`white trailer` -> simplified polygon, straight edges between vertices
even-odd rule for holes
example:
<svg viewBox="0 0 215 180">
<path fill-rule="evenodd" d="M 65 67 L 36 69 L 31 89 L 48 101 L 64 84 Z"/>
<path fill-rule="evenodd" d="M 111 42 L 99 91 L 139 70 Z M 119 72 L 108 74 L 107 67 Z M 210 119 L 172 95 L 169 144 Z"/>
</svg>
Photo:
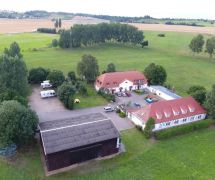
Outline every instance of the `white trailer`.
<svg viewBox="0 0 215 180">
<path fill-rule="evenodd" d="M 56 94 L 54 90 L 45 90 L 47 91 L 42 91 L 40 92 L 41 98 L 45 98 L 54 97 L 56 96 Z"/>
<path fill-rule="evenodd" d="M 47 81 L 43 81 L 43 83 L 41 83 L 41 86 L 43 89 L 52 87 L 52 85 L 49 80 L 45 80 Z"/>
</svg>

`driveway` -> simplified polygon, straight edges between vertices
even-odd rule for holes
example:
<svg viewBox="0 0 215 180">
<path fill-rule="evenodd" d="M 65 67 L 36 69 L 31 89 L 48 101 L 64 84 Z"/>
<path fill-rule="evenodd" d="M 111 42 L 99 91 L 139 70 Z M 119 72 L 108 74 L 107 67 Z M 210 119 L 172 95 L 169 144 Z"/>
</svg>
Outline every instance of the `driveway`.
<svg viewBox="0 0 215 180">
<path fill-rule="evenodd" d="M 113 112 L 104 113 L 104 106 L 100 106 L 91 108 L 80 109 L 76 110 L 70 110 L 66 109 L 60 101 L 55 97 L 53 98 L 41 99 L 40 94 L 41 89 L 37 86 L 33 87 L 33 91 L 29 102 L 32 109 L 36 111 L 39 117 L 40 122 L 48 121 L 52 121 L 62 119 L 78 116 L 83 115 L 94 113 L 98 113 L 98 112 L 102 113 L 110 119 L 111 119 L 114 124 L 119 131 L 125 130 L 128 129 L 135 127 L 134 126 L 130 120 L 126 117 L 127 118 L 120 118 L 117 113 Z M 114 104 L 110 105 L 114 107 L 116 106 L 115 102 Z"/>
</svg>

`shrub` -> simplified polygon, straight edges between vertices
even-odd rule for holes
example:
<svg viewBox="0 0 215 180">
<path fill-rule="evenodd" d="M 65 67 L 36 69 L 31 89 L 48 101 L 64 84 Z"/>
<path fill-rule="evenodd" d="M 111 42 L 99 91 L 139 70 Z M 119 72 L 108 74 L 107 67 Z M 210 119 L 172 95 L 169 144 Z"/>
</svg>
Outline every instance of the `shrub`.
<svg viewBox="0 0 215 180">
<path fill-rule="evenodd" d="M 37 67 L 39 68 L 34 68 L 29 71 L 28 80 L 29 83 L 34 84 L 40 83 L 45 80 L 46 80 L 49 73 L 49 70 L 47 69 L 41 68 L 43 67 Z"/>
<path fill-rule="evenodd" d="M 155 124 L 155 120 L 153 118 L 149 118 L 147 122 L 146 123 L 145 127 L 143 131 L 144 136 L 148 139 L 152 136 L 152 131 L 154 128 Z"/>
<path fill-rule="evenodd" d="M 136 128 L 140 131 L 142 131 L 142 127 L 139 125 L 135 125 Z"/>
<path fill-rule="evenodd" d="M 201 129 L 208 128 L 214 121 L 210 119 L 205 119 L 207 120 L 203 120 L 196 122 L 190 123 L 188 124 L 175 127 L 170 128 L 155 132 L 154 134 L 156 138 L 156 139 L 161 140 L 161 139 L 165 139 L 175 136 L 180 135 L 194 131 Z"/>
<path fill-rule="evenodd" d="M 43 33 L 57 34 L 56 33 L 56 29 L 48 28 L 38 28 L 37 31 Z"/>
<path fill-rule="evenodd" d="M 111 94 L 107 92 L 106 93 L 104 89 L 100 89 L 98 92 L 99 96 L 100 95 L 108 101 L 110 102 L 112 102 L 110 101 L 115 102 L 115 95 Z"/>
<path fill-rule="evenodd" d="M 57 39 L 53 39 L 52 42 L 52 47 L 57 47 L 58 45 L 58 40 Z"/>
<path fill-rule="evenodd" d="M 165 34 L 161 33 L 157 35 L 159 36 L 157 37 L 165 37 Z"/>
<path fill-rule="evenodd" d="M 125 118 L 126 116 L 127 115 L 123 112 L 120 112 L 119 115 L 121 118 Z"/>
<path fill-rule="evenodd" d="M 71 81 L 75 81 L 76 79 L 76 75 L 74 71 L 72 71 L 68 72 L 68 75 L 67 75 L 70 80 Z"/>
<path fill-rule="evenodd" d="M 68 83 L 63 83 L 62 85 L 58 87 L 57 91 L 58 97 L 68 109 L 72 109 L 73 107 L 74 100 L 73 98 L 76 91 L 75 90 L 74 86 L 72 84 Z"/>
</svg>

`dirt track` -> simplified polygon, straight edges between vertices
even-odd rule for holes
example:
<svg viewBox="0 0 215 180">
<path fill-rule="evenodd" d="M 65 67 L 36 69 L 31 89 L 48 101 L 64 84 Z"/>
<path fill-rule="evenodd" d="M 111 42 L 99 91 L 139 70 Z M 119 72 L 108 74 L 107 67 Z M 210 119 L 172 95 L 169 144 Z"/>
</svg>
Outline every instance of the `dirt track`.
<svg viewBox="0 0 215 180">
<path fill-rule="evenodd" d="M 54 27 L 54 23 L 49 19 L 0 19 L 0 33 L 12 33 L 31 32 L 36 31 L 37 28 L 42 27 L 52 28 Z M 185 32 L 197 33 L 208 34 L 215 34 L 215 27 L 198 27 L 186 26 L 174 25 L 154 24 L 139 24 L 133 23 L 134 26 L 137 27 L 142 30 L 163 31 Z M 62 27 L 67 29 L 71 27 L 74 24 L 95 24 L 103 22 L 108 22 L 106 21 L 94 18 L 76 16 L 71 20 L 63 20 Z"/>
</svg>

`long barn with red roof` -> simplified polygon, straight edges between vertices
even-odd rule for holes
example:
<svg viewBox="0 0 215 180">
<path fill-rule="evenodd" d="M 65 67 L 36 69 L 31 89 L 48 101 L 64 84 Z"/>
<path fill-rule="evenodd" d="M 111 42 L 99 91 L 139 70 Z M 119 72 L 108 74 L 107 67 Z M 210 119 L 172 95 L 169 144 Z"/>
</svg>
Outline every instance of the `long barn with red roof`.
<svg viewBox="0 0 215 180">
<path fill-rule="evenodd" d="M 101 88 L 107 89 L 111 91 L 112 93 L 119 92 L 130 91 L 140 89 L 145 89 L 143 88 L 147 87 L 147 80 L 146 78 L 141 72 L 137 71 L 126 71 L 124 72 L 115 72 L 107 73 L 103 74 L 98 77 L 97 78 L 95 84 L 95 88 L 97 91 Z"/>
<path fill-rule="evenodd" d="M 154 131 L 155 131 L 167 128 L 197 121 L 204 119 L 205 119 L 206 116 L 206 112 L 201 106 L 198 102 L 191 97 L 184 97 L 186 98 L 182 98 L 171 100 L 165 101 L 161 101 L 150 104 L 143 108 L 134 111 L 134 110 L 128 112 L 128 116 L 134 124 L 140 126 L 144 129 L 145 125 L 149 118 L 154 118 L 155 120 L 155 126 Z"/>
</svg>

